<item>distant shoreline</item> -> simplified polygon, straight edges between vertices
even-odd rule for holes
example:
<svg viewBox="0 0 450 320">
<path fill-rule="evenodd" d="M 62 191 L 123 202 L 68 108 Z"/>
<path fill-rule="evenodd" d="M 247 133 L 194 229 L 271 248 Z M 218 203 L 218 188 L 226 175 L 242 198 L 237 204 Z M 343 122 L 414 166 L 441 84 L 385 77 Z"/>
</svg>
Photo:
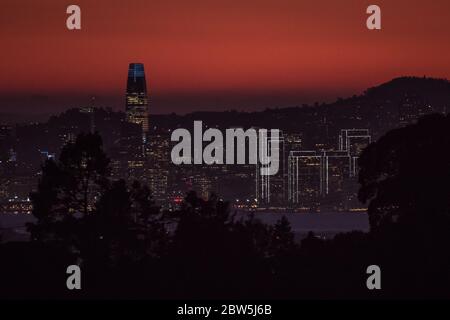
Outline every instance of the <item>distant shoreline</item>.
<svg viewBox="0 0 450 320">
<path fill-rule="evenodd" d="M 369 232 L 369 225 L 367 213 L 357 212 L 340 212 L 318 213 L 304 213 L 296 212 L 292 213 L 282 212 L 255 212 L 255 218 L 259 219 L 263 222 L 271 225 L 277 222 L 282 216 L 286 216 L 290 222 L 292 230 L 296 235 L 296 240 L 299 241 L 305 237 L 309 232 L 314 232 L 315 235 L 322 238 L 333 238 L 336 234 L 354 231 Z M 27 241 L 27 234 L 25 228 L 26 223 L 34 222 L 35 218 L 30 214 L 26 214 L 0 213 L 0 233 L 4 233 L 2 241 Z M 236 217 L 245 216 L 246 212 L 239 212 Z"/>
</svg>

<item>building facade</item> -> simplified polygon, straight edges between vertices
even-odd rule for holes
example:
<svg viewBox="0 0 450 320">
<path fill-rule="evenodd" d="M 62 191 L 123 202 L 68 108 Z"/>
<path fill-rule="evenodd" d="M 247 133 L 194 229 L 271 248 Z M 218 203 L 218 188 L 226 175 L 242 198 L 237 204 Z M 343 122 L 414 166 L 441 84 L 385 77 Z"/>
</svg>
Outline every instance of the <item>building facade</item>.
<svg viewBox="0 0 450 320">
<path fill-rule="evenodd" d="M 126 92 L 126 118 L 128 122 L 140 125 L 142 128 L 144 139 L 149 129 L 148 98 L 144 65 L 140 63 L 130 63 L 128 71 L 127 87 Z"/>
</svg>

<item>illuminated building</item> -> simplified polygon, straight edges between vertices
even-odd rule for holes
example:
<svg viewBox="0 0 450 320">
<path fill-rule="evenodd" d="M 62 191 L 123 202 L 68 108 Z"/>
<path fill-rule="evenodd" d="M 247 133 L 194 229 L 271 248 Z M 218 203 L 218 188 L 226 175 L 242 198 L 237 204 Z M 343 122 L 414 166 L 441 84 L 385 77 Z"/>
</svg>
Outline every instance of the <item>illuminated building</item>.
<svg viewBox="0 0 450 320">
<path fill-rule="evenodd" d="M 126 117 L 128 122 L 140 125 L 142 127 L 144 140 L 149 128 L 148 117 L 148 99 L 146 81 L 144 69 L 144 65 L 140 63 L 132 63 L 129 65 L 126 95 Z"/>
<path fill-rule="evenodd" d="M 278 138 L 268 136 L 267 141 L 267 150 L 272 150 L 272 144 L 276 143 L 277 147 L 273 147 L 274 152 L 278 153 L 278 160 L 274 159 L 273 155 L 269 155 L 272 157 L 271 161 L 278 161 L 278 172 L 273 175 L 266 174 L 266 175 L 261 174 L 261 170 L 267 170 L 268 174 L 269 167 L 273 164 L 265 165 L 257 162 L 256 167 L 256 198 L 259 206 L 272 208 L 285 206 L 286 200 L 286 185 L 285 144 L 285 140 L 281 132 Z"/>
<path fill-rule="evenodd" d="M 302 149 L 303 141 L 303 134 L 299 133 L 287 133 L 286 135 L 285 133 L 286 152 L 295 151 L 299 151 Z"/>
<path fill-rule="evenodd" d="M 358 170 L 357 165 L 357 161 L 362 152 L 371 142 L 371 136 L 368 129 L 342 129 L 339 138 L 339 151 L 344 151 L 348 152 L 351 158 L 351 171 L 350 173 L 352 177 L 358 176 L 357 175 Z"/>
<path fill-rule="evenodd" d="M 288 163 L 288 200 L 291 205 L 298 208 L 308 210 L 316 210 L 320 204 L 320 198 L 322 194 L 323 188 L 322 184 L 323 182 L 322 155 L 315 151 L 294 151 L 289 154 Z"/>
<path fill-rule="evenodd" d="M 146 146 L 146 150 L 147 164 L 145 174 L 145 179 L 152 193 L 153 198 L 158 205 L 163 205 L 167 202 L 168 196 L 169 173 L 170 155 L 170 137 L 168 133 L 166 134 L 156 134 L 151 136 Z"/>
<path fill-rule="evenodd" d="M 321 202 L 321 207 L 325 207 L 329 210 L 341 210 L 345 208 L 346 204 L 346 192 L 351 174 L 352 164 L 352 159 L 347 151 L 328 151 L 322 153 L 322 168 L 323 172 L 322 177 L 322 194 L 323 198 Z"/>
</svg>

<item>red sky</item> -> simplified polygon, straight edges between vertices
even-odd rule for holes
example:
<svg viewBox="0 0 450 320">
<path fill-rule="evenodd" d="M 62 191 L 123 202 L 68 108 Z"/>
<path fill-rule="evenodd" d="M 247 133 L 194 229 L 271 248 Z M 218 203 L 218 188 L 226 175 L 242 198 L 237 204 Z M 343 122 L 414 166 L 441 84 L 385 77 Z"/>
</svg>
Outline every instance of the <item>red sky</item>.
<svg viewBox="0 0 450 320">
<path fill-rule="evenodd" d="M 35 113 L 57 111 L 87 103 L 90 95 L 97 95 L 99 104 L 122 109 L 128 62 L 141 62 L 145 64 L 147 79 L 152 102 L 151 113 L 186 112 L 195 109 L 218 110 L 228 108 L 251 110 L 274 106 L 300 105 L 305 102 L 332 100 L 336 97 L 350 95 L 398 76 L 411 75 L 450 78 L 450 0 L 378 0 L 373 2 L 358 0 L 238 0 L 166 0 L 162 1 L 140 0 L 76 0 L 72 1 L 52 0 L 2 0 L 0 7 L 0 39 L 2 44 L 0 52 L 0 112 L 30 112 Z M 371 4 L 378 4 L 382 10 L 382 31 L 368 31 L 365 25 L 366 7 Z M 77 3 L 82 9 L 82 31 L 70 31 L 66 29 L 66 6 Z"/>
</svg>

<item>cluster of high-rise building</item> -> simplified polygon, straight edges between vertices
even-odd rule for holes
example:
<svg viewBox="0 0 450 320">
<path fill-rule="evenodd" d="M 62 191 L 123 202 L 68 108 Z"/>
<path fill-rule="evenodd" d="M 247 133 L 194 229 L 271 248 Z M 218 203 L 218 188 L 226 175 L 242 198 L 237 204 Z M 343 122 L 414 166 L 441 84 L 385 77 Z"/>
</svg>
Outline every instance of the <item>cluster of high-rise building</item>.
<svg viewBox="0 0 450 320">
<path fill-rule="evenodd" d="M 363 209 L 357 200 L 357 160 L 362 151 L 372 141 L 368 129 L 342 129 L 335 148 L 308 150 L 303 149 L 299 140 L 292 139 L 291 134 L 285 134 L 279 139 L 280 169 L 276 175 L 272 176 L 261 175 L 258 167 L 256 171 L 256 200 L 259 208 L 282 209 L 286 208 L 295 210 L 314 211 L 326 210 L 344 211 Z M 287 142 L 294 140 L 294 144 Z"/>
<path fill-rule="evenodd" d="M 116 160 L 116 175 L 143 181 L 149 185 L 157 202 L 161 204 L 171 203 L 176 204 L 185 192 L 191 189 L 196 191 L 200 197 L 207 198 L 214 192 L 231 200 L 234 206 L 241 208 L 288 209 L 315 211 L 326 209 L 331 210 L 348 210 L 357 209 L 361 206 L 356 200 L 356 193 L 357 159 L 361 152 L 372 141 L 368 130 L 342 129 L 336 147 L 330 149 L 302 150 L 302 135 L 298 133 L 285 133 L 276 138 L 277 153 L 279 154 L 278 173 L 274 175 L 260 174 L 265 171 L 265 166 L 260 164 L 255 165 L 236 166 L 224 164 L 202 165 L 173 165 L 170 160 L 171 143 L 169 138 L 170 132 L 154 134 L 149 132 L 148 97 L 143 64 L 133 63 L 129 65 L 126 95 L 126 118 L 128 122 L 139 125 L 142 131 L 143 141 L 130 139 L 137 136 L 130 134 L 125 141 L 126 147 L 122 149 L 124 161 Z M 268 138 L 268 150 L 274 143 L 273 138 Z M 142 142 L 142 152 L 140 147 Z"/>
<path fill-rule="evenodd" d="M 228 201 L 236 208 L 247 210 L 280 210 L 314 212 L 322 211 L 357 211 L 366 209 L 357 199 L 358 183 L 358 159 L 365 147 L 389 128 L 412 123 L 432 109 L 427 101 L 413 94 L 405 94 L 397 105 L 398 119 L 392 107 L 392 99 L 380 100 L 369 98 L 364 105 L 362 98 L 349 98 L 350 111 L 340 111 L 341 100 L 337 102 L 336 108 L 327 107 L 301 108 L 304 112 L 303 125 L 290 124 L 280 128 L 280 133 L 277 138 L 268 137 L 268 150 L 276 142 L 278 156 L 278 172 L 274 175 L 261 174 L 267 168 L 259 163 L 234 165 L 230 164 L 176 165 L 172 163 L 170 154 L 174 143 L 170 139 L 172 131 L 181 125 L 178 121 L 186 121 L 181 117 L 156 121 L 157 117 L 149 118 L 149 101 L 144 66 L 140 63 L 129 64 L 125 98 L 125 112 L 114 112 L 110 109 L 96 108 L 94 98 L 89 106 L 70 110 L 57 117 L 53 117 L 46 123 L 37 123 L 24 126 L 0 126 L 0 204 L 4 207 L 2 211 L 30 211 L 29 193 L 36 185 L 39 178 L 40 165 L 45 159 L 56 159 L 63 144 L 76 140 L 77 133 L 98 131 L 102 136 L 105 149 L 111 159 L 112 179 L 136 180 L 148 185 L 157 204 L 167 208 L 179 206 L 188 191 L 195 190 L 200 197 L 208 199 L 213 193 Z M 231 128 L 230 124 L 220 119 L 210 125 L 206 119 L 193 119 L 203 120 L 206 126 L 218 128 Z M 292 110 L 286 109 L 285 114 L 280 111 L 273 112 L 274 120 L 285 121 Z M 244 129 L 253 123 L 253 118 L 244 125 L 237 122 L 236 127 Z M 387 112 L 372 114 L 376 108 Z M 374 119 L 372 126 L 366 119 Z M 383 122 L 383 114 L 387 120 Z"/>
</svg>

